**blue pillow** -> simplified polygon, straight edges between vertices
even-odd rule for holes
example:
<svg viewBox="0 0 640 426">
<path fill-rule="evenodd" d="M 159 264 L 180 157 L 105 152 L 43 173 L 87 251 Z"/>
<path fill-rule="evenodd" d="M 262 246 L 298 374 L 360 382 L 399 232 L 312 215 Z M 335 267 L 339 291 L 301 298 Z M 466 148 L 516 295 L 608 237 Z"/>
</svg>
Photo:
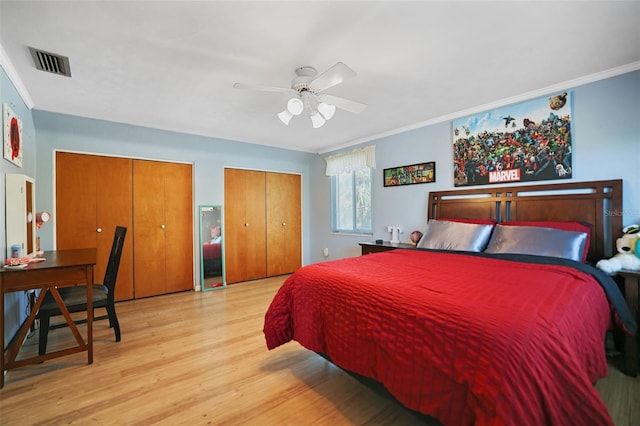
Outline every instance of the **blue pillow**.
<svg viewBox="0 0 640 426">
<path fill-rule="evenodd" d="M 493 224 L 476 224 L 430 219 L 423 236 L 417 244 L 418 248 L 467 251 L 480 252 L 485 248 L 489 240 L 493 228 Z"/>
<path fill-rule="evenodd" d="M 483 252 L 490 253 L 500 253 L 529 254 L 564 258 L 577 261 L 581 261 L 588 234 L 584 232 L 564 231 L 559 229 L 530 226 L 505 226 L 498 224 L 495 228 L 487 247 Z"/>
</svg>

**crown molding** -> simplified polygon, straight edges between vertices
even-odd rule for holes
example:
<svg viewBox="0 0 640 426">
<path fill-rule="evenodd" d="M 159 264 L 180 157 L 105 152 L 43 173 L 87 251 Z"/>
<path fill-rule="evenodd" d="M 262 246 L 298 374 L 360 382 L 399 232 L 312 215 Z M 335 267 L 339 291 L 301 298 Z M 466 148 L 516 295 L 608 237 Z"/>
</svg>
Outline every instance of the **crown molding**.
<svg viewBox="0 0 640 426">
<path fill-rule="evenodd" d="M 16 89 L 19 95 L 29 110 L 33 109 L 34 103 L 22 81 L 18 75 L 12 63 L 0 43 L 0 64 L 4 70 L 10 80 Z"/>
<path fill-rule="evenodd" d="M 431 125 L 453 120 L 482 112 L 548 95 L 552 93 L 565 90 L 635 71 L 640 70 L 640 61 L 632 63 L 575 79 L 556 84 L 543 88 L 475 107 L 439 117 L 398 128 L 392 130 L 351 141 L 347 143 L 320 151 L 318 154 L 324 154 L 362 143 L 380 139 Z"/>
</svg>

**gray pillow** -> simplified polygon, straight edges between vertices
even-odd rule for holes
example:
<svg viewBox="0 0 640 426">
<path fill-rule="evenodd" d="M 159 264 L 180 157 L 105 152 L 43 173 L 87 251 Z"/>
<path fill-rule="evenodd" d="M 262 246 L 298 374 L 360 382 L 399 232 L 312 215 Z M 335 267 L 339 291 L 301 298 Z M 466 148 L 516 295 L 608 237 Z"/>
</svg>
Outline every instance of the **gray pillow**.
<svg viewBox="0 0 640 426">
<path fill-rule="evenodd" d="M 564 258 L 577 261 L 581 261 L 587 237 L 586 232 L 579 232 L 567 231 L 550 228 L 526 226 L 504 226 L 497 224 L 485 252 L 490 253 L 530 254 Z"/>
<path fill-rule="evenodd" d="M 480 252 L 485 248 L 492 232 L 493 225 L 487 224 L 476 224 L 430 219 L 423 236 L 416 246 L 420 248 L 467 251 Z"/>
</svg>

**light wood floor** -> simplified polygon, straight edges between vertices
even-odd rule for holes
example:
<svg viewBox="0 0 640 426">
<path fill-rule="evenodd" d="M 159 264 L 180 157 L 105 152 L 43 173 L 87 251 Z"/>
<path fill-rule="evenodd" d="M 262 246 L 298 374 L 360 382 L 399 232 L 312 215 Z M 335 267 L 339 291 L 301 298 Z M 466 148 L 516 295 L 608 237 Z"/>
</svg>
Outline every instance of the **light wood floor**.
<svg viewBox="0 0 640 426">
<path fill-rule="evenodd" d="M 200 293 L 189 292 L 119 303 L 117 308 L 122 330 L 122 342 L 116 343 L 106 321 L 94 323 L 94 364 L 86 365 L 86 354 L 77 354 L 9 371 L 5 377 L 5 386 L 0 392 L 0 425 L 63 424 L 138 424 L 311 425 L 403 425 L 424 424 L 424 419 L 373 391 L 317 355 L 292 342 L 271 351 L 266 350 L 262 329 L 265 310 L 284 279 L 280 277 L 229 286 L 223 290 Z M 618 426 L 640 425 L 640 379 L 628 378 L 611 366 L 609 377 L 598 382 L 597 386 Z M 50 332 L 50 349 L 73 339 L 67 327 Z M 21 354 L 36 353 L 38 340 L 33 336 L 26 342 Z"/>
</svg>

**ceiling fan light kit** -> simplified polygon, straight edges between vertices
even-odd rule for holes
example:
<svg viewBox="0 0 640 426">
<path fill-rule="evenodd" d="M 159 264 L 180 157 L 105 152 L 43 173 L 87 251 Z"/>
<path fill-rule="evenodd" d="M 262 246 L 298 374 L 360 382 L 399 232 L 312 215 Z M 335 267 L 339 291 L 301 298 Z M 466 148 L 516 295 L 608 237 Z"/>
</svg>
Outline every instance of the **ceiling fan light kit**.
<svg viewBox="0 0 640 426">
<path fill-rule="evenodd" d="M 278 118 L 286 125 L 288 125 L 293 116 L 286 108 L 285 110 L 277 114 Z"/>
<path fill-rule="evenodd" d="M 305 108 L 308 110 L 310 118 L 312 122 L 313 128 L 318 128 L 323 126 L 328 120 L 332 118 L 337 108 L 333 105 L 318 101 L 307 89 L 303 89 L 299 95 L 303 98 L 301 99 L 297 97 L 292 98 L 287 102 L 287 106 L 285 110 L 277 114 L 281 121 L 286 125 L 288 125 L 293 116 L 296 116 L 301 114 Z"/>
<path fill-rule="evenodd" d="M 297 98 L 292 98 L 288 101 L 287 105 L 287 109 L 292 115 L 296 116 L 301 114 L 304 108 L 304 104 L 303 104 L 302 100 L 301 100 Z"/>
<path fill-rule="evenodd" d="M 326 122 L 325 118 L 319 113 L 317 111 L 310 115 L 310 117 L 312 122 L 313 128 L 318 128 L 323 126 Z"/>
<path fill-rule="evenodd" d="M 340 61 L 319 76 L 317 70 L 309 66 L 300 67 L 296 69 L 296 77 L 292 80 L 291 88 L 287 88 L 268 86 L 252 86 L 239 83 L 234 83 L 234 88 L 248 89 L 271 92 L 283 92 L 295 95 L 287 101 L 286 109 L 276 115 L 287 126 L 293 117 L 299 115 L 306 109 L 312 122 L 313 128 L 319 128 L 335 115 L 336 107 L 354 113 L 359 113 L 367 106 L 361 103 L 336 96 L 321 93 L 325 90 L 339 84 L 348 78 L 354 77 L 357 73 L 341 62 Z"/>
<path fill-rule="evenodd" d="M 280 120 L 286 125 L 288 125 L 293 116 L 300 115 L 303 111 L 304 105 L 301 99 L 297 98 L 291 98 L 288 102 L 285 110 L 277 114 Z"/>
<path fill-rule="evenodd" d="M 333 116 L 335 113 L 336 109 L 335 105 L 328 104 L 321 101 L 318 105 L 318 111 L 326 120 L 330 120 Z"/>
</svg>

